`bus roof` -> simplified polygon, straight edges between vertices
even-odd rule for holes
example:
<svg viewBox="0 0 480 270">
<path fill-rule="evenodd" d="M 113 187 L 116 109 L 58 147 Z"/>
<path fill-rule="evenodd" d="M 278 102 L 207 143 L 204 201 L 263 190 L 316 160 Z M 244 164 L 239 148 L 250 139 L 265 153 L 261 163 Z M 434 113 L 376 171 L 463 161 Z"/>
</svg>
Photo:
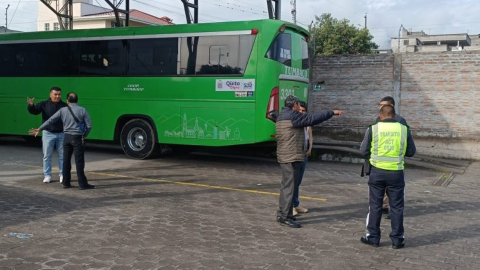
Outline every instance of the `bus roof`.
<svg viewBox="0 0 480 270">
<path fill-rule="evenodd" d="M 74 38 L 121 36 L 131 36 L 139 35 L 162 34 L 190 33 L 209 32 L 238 31 L 245 30 L 249 30 L 257 28 L 263 29 L 268 28 L 278 29 L 283 25 L 293 30 L 303 36 L 309 36 L 308 31 L 297 25 L 289 22 L 276 20 L 264 19 L 263 20 L 241 21 L 191 24 L 162 25 L 154 26 L 131 27 L 109 28 L 87 29 L 55 31 L 41 31 L 31 32 L 11 33 L 0 35 L 0 41 L 29 40 L 41 39 Z"/>
</svg>

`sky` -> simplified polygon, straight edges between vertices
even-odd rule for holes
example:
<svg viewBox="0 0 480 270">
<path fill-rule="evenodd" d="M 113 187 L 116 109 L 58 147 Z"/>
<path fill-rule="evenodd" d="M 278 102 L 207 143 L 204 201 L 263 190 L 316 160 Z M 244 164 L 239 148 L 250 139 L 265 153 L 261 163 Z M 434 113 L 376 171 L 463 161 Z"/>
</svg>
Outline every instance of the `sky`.
<svg viewBox="0 0 480 270">
<path fill-rule="evenodd" d="M 321 0 L 296 0 L 296 23 L 306 28 L 315 20 L 315 16 L 320 16 L 324 13 L 329 13 L 336 19 L 347 19 L 352 24 L 360 28 L 365 27 L 365 15 L 366 17 L 366 25 L 373 37 L 373 41 L 379 45 L 381 49 L 389 49 L 391 37 L 398 37 L 400 28 L 403 27 L 410 31 L 423 31 L 428 35 L 467 33 L 471 35 L 480 35 L 480 2 L 476 0 Z M 213 22 L 247 20 L 261 19 L 268 18 L 267 0 L 199 0 L 199 22 Z M 37 11 L 40 0 L 0 0 L 0 25 L 5 27 L 5 15 L 8 14 L 8 29 L 23 31 L 36 31 Z M 180 24 L 186 23 L 182 0 L 130 0 L 130 9 L 137 9 L 159 17 L 166 16 L 173 19 L 173 23 Z M 281 20 L 293 22 L 293 17 L 291 13 L 293 0 L 281 0 Z M 92 0 L 94 5 L 108 7 L 107 3 L 103 0 Z M 120 7 L 125 8 L 125 0 Z"/>
</svg>

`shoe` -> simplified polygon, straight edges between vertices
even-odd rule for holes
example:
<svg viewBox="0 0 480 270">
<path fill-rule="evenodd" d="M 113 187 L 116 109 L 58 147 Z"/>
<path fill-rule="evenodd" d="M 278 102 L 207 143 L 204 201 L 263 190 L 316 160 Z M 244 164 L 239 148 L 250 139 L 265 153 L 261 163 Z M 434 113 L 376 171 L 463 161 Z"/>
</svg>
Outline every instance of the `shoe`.
<svg viewBox="0 0 480 270">
<path fill-rule="evenodd" d="M 79 187 L 80 190 L 95 189 L 95 186 L 93 185 L 87 184 L 87 185 L 83 187 Z"/>
<path fill-rule="evenodd" d="M 51 176 L 45 176 L 44 181 L 43 179 L 43 183 L 50 183 L 51 181 Z"/>
<path fill-rule="evenodd" d="M 298 220 L 297 219 L 297 218 L 292 216 L 293 217 L 288 217 L 286 218 L 294 221 Z M 279 217 L 277 217 L 277 221 L 278 221 L 282 218 Z"/>
<path fill-rule="evenodd" d="M 60 183 L 64 182 L 63 181 L 63 175 L 60 175 L 59 180 Z"/>
<path fill-rule="evenodd" d="M 296 207 L 293 209 L 296 210 L 297 213 L 307 213 L 308 211 L 308 209 L 300 206 Z"/>
<path fill-rule="evenodd" d="M 400 249 L 405 247 L 405 243 L 402 243 L 395 245 L 396 244 L 392 244 L 392 248 L 395 249 Z"/>
<path fill-rule="evenodd" d="M 389 208 L 382 208 L 382 213 L 385 214 L 389 214 Z"/>
<path fill-rule="evenodd" d="M 293 213 L 293 216 L 297 216 L 298 214 L 297 210 L 296 210 L 294 206 L 292 213 Z"/>
<path fill-rule="evenodd" d="M 390 214 L 387 214 L 385 218 L 386 219 L 391 219 L 391 218 Z"/>
<path fill-rule="evenodd" d="M 283 226 L 287 226 L 291 228 L 301 228 L 302 226 L 298 223 L 297 222 L 290 219 L 287 219 L 277 218 L 277 222 L 281 225 Z"/>
<path fill-rule="evenodd" d="M 72 184 L 71 186 L 70 184 L 66 185 L 64 183 L 63 188 L 68 189 L 68 188 L 72 188 Z"/>
<path fill-rule="evenodd" d="M 379 247 L 379 244 L 377 243 L 373 243 L 369 241 L 364 237 L 361 237 L 360 241 L 365 244 L 370 245 L 375 247 Z"/>
</svg>

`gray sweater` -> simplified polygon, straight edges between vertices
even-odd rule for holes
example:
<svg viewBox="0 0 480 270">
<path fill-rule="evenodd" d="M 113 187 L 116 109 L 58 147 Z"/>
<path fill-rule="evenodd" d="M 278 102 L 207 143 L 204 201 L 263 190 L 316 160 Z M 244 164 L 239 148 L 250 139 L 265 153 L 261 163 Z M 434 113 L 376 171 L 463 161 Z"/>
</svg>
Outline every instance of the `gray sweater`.
<svg viewBox="0 0 480 270">
<path fill-rule="evenodd" d="M 65 134 L 76 135 L 84 135 L 84 137 L 87 137 L 92 127 L 90 118 L 88 113 L 85 108 L 79 106 L 75 103 L 70 103 L 69 105 L 75 115 L 79 121 L 85 123 L 87 129 L 84 134 L 79 128 L 77 123 L 67 107 L 62 108 L 42 124 L 38 129 L 43 130 L 48 126 L 57 121 L 61 119 L 63 123 L 63 130 Z"/>
</svg>

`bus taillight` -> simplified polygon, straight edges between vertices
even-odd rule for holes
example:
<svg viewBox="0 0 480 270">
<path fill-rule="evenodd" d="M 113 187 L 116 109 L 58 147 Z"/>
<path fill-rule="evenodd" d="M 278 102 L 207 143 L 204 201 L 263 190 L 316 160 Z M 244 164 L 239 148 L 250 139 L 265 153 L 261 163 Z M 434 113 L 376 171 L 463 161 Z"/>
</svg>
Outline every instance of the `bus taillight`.
<svg viewBox="0 0 480 270">
<path fill-rule="evenodd" d="M 257 35 L 259 31 L 257 30 L 259 29 L 252 29 L 251 32 L 252 35 Z"/>
<path fill-rule="evenodd" d="M 272 89 L 267 107 L 266 118 L 274 122 L 276 122 L 276 120 L 279 114 L 279 89 L 280 88 L 276 87 Z"/>
</svg>

